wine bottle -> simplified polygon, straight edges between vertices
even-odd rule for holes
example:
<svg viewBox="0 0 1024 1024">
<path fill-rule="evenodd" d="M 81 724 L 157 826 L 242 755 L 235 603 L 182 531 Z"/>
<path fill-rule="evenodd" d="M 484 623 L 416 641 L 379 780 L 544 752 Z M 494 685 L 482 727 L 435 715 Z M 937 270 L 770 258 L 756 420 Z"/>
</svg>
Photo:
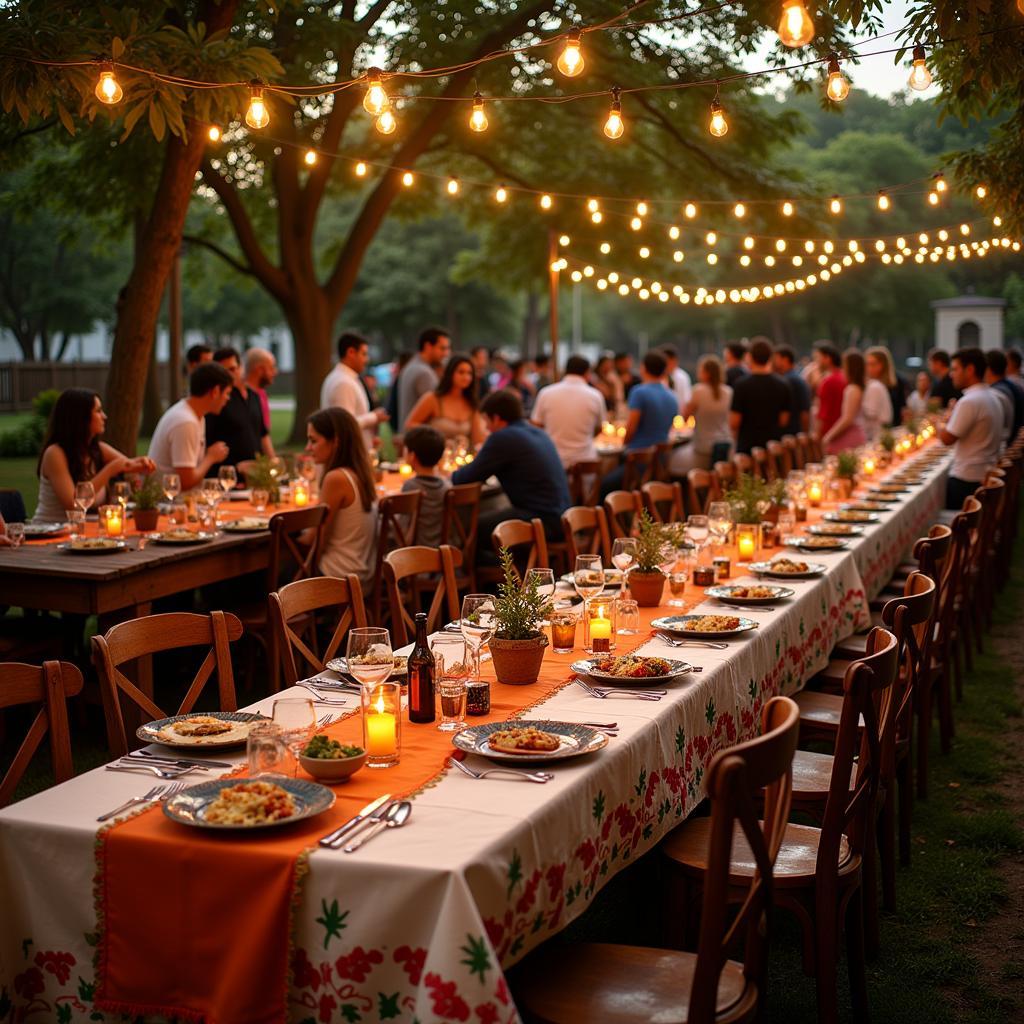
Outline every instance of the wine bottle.
<svg viewBox="0 0 1024 1024">
<path fill-rule="evenodd" d="M 415 643 L 408 660 L 409 696 L 408 710 L 410 723 L 432 723 L 435 719 L 435 705 L 433 679 L 434 673 L 434 660 L 428 645 L 427 634 L 427 615 L 421 612 L 415 615 L 416 631 Z"/>
</svg>

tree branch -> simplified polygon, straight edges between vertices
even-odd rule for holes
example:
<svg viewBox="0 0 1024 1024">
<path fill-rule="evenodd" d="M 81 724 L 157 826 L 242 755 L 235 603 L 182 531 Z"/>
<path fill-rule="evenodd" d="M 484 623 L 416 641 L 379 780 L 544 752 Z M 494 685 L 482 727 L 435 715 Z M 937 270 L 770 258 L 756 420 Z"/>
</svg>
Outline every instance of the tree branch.
<svg viewBox="0 0 1024 1024">
<path fill-rule="evenodd" d="M 368 31 L 383 15 L 391 4 L 393 0 L 377 0 L 357 23 Z"/>
<path fill-rule="evenodd" d="M 235 270 L 240 273 L 252 276 L 256 276 L 251 266 L 243 263 L 234 257 L 212 240 L 196 235 L 184 234 L 181 241 L 197 245 L 214 253 Z"/>
</svg>

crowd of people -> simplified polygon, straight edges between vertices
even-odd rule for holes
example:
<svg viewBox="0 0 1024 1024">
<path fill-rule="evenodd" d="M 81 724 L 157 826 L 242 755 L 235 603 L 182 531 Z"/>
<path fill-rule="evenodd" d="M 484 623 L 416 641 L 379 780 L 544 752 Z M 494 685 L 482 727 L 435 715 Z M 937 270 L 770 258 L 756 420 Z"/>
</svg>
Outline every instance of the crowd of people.
<svg viewBox="0 0 1024 1024">
<path fill-rule="evenodd" d="M 507 500 L 480 510 L 480 536 L 487 538 L 498 521 L 539 518 L 551 540 L 560 538 L 560 517 L 570 503 L 567 473 L 573 465 L 598 459 L 597 439 L 609 417 L 622 422 L 625 453 L 667 443 L 678 415 L 694 424 L 689 443 L 674 448 L 667 469 L 674 478 L 803 430 L 819 438 L 829 454 L 878 442 L 883 431 L 925 414 L 953 407 L 938 436 L 955 450 L 949 481 L 948 506 L 958 508 L 1005 443 L 1024 423 L 1024 380 L 1017 351 L 933 350 L 911 388 L 899 375 L 886 347 L 840 350 L 823 340 L 801 364 L 792 348 L 759 336 L 700 357 L 693 382 L 672 346 L 646 352 L 636 368 L 631 354 L 605 355 L 593 365 L 582 355 L 570 355 L 559 378 L 549 359 L 509 360 L 482 347 L 455 354 L 446 330 L 431 326 L 420 334 L 416 354 L 398 361 L 390 393 L 382 398 L 368 372 L 369 344 L 360 334 L 345 331 L 337 341 L 337 362 L 322 383 L 320 409 L 307 419 L 307 452 L 321 468 L 321 501 L 329 508 L 320 568 L 330 574 L 356 573 L 368 584 L 374 563 L 377 504 L 373 462 L 381 424 L 388 423 L 413 472 L 402 488 L 421 492 L 418 542 L 439 544 L 445 491 L 451 485 L 496 479 Z M 98 506 L 115 476 L 152 472 L 178 474 L 183 491 L 194 488 L 224 465 L 236 466 L 243 477 L 258 455 L 274 456 L 267 389 L 276 375 L 276 362 L 268 350 L 194 347 L 188 351 L 188 395 L 168 408 L 157 425 L 146 457 L 127 457 L 101 440 L 106 419 L 99 396 L 85 389 L 67 389 L 57 401 L 38 464 L 40 489 L 35 521 L 62 521 L 75 504 L 75 483 L 91 480 Z M 458 443 L 476 453 L 449 476 L 440 472 L 447 446 Z M 600 480 L 604 495 L 622 486 L 622 461 Z"/>
</svg>

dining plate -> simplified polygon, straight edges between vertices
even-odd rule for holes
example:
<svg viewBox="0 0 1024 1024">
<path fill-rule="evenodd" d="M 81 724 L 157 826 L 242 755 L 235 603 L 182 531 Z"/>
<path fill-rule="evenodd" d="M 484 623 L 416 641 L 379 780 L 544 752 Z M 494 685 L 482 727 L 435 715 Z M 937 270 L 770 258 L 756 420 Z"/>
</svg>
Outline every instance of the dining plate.
<svg viewBox="0 0 1024 1024">
<path fill-rule="evenodd" d="M 66 542 L 58 545 L 58 549 L 72 554 L 83 555 L 93 555 L 110 554 L 127 549 L 128 545 L 124 540 L 94 537 L 82 540 Z"/>
<path fill-rule="evenodd" d="M 877 523 L 880 518 L 877 513 L 852 510 L 848 509 L 836 512 L 828 512 L 824 514 L 822 518 L 827 522 L 837 523 L 852 523 L 856 524 Z"/>
<path fill-rule="evenodd" d="M 199 783 L 176 794 L 162 804 L 166 817 L 182 824 L 205 829 L 236 832 L 245 831 L 261 831 L 288 825 L 321 814 L 335 803 L 335 793 L 326 786 L 308 780 L 278 776 L 266 776 L 259 778 L 231 777 Z M 205 819 L 210 806 L 224 790 L 243 783 L 272 783 L 286 791 L 295 803 L 295 812 L 286 818 L 252 824 L 211 822 Z"/>
<path fill-rule="evenodd" d="M 220 527 L 223 531 L 233 533 L 245 533 L 260 532 L 269 529 L 269 519 L 253 517 L 243 517 L 238 519 L 222 523 Z"/>
<path fill-rule="evenodd" d="M 571 665 L 571 670 L 577 675 L 604 685 L 634 688 L 643 688 L 649 686 L 659 686 L 672 681 L 692 671 L 693 666 L 687 662 L 674 659 L 658 658 L 658 661 L 667 662 L 670 667 L 668 672 L 655 675 L 638 676 L 614 675 L 597 667 L 608 659 L 618 660 L 613 654 L 592 658 L 578 660 Z M 632 660 L 639 662 L 648 662 L 655 659 L 642 656 L 632 656 Z"/>
<path fill-rule="evenodd" d="M 135 734 L 141 740 L 179 749 L 225 749 L 245 744 L 250 726 L 253 722 L 269 720 L 264 715 L 247 712 L 193 712 L 187 715 L 178 715 L 152 721 L 139 727 Z M 232 731 L 206 736 L 185 736 L 177 734 L 171 729 L 174 723 L 199 717 L 215 719 L 232 724 Z"/>
<path fill-rule="evenodd" d="M 732 585 L 718 586 L 706 588 L 704 592 L 706 597 L 713 597 L 727 604 L 738 606 L 751 606 L 768 605 L 776 601 L 791 598 L 796 592 L 786 587 L 769 584 L 749 584 L 747 585 Z M 754 586 L 771 591 L 771 596 L 755 597 L 743 596 L 743 592 L 751 590 Z"/>
<path fill-rule="evenodd" d="M 604 574 L 605 586 L 612 587 L 616 587 L 621 586 L 622 580 L 622 574 L 621 570 L 614 568 L 607 568 L 603 570 Z M 572 585 L 574 584 L 574 577 L 572 573 L 567 573 L 559 577 L 560 581 Z"/>
<path fill-rule="evenodd" d="M 840 511 L 860 511 L 867 512 L 890 511 L 892 505 L 898 503 L 894 500 L 883 501 L 879 500 L 862 500 L 845 503 L 840 506 Z"/>
<path fill-rule="evenodd" d="M 740 616 L 724 616 L 719 614 L 703 615 L 690 614 L 667 616 L 652 620 L 652 628 L 665 631 L 675 636 L 692 639 L 726 639 L 736 637 L 759 627 L 757 622 Z M 738 619 L 739 624 L 736 628 L 720 630 L 700 627 L 700 620 L 732 618 Z"/>
<path fill-rule="evenodd" d="M 523 765 L 538 764 L 556 760 L 566 760 L 594 752 L 603 748 L 608 742 L 607 734 L 586 726 L 573 723 L 542 720 L 540 721 L 513 720 L 468 727 L 452 735 L 453 746 L 465 752 L 478 754 L 500 763 Z M 490 744 L 490 736 L 498 730 L 533 728 L 556 736 L 559 744 L 556 750 L 515 752 L 495 749 Z"/>
<path fill-rule="evenodd" d="M 211 532 L 185 530 L 177 531 L 173 530 L 162 533 L 156 533 L 149 535 L 149 540 L 156 543 L 171 545 L 190 545 L 209 542 L 215 538 L 216 534 Z"/>
<path fill-rule="evenodd" d="M 67 532 L 69 528 L 67 523 L 35 523 L 29 522 L 24 524 L 24 536 L 28 539 L 43 537 L 50 537 L 60 535 Z"/>
<path fill-rule="evenodd" d="M 789 559 L 779 559 L 772 561 L 756 562 L 750 563 L 749 568 L 752 573 L 779 579 L 807 579 L 819 576 L 826 572 L 826 566 L 819 563 L 807 562 L 803 563 L 807 566 L 806 571 L 786 571 L 775 568 L 778 561 L 793 561 Z"/>
<path fill-rule="evenodd" d="M 785 545 L 801 551 L 832 551 L 845 550 L 848 543 L 840 538 L 826 535 L 814 535 L 807 537 L 790 537 L 785 541 Z"/>
<path fill-rule="evenodd" d="M 347 659 L 344 657 L 336 657 L 328 660 L 325 664 L 325 668 L 331 671 L 350 676 Z M 408 657 L 396 654 L 394 656 L 395 662 L 394 667 L 389 678 L 401 677 L 408 675 L 408 669 L 407 665 Z"/>
<path fill-rule="evenodd" d="M 818 536 L 829 537 L 850 537 L 862 535 L 864 531 L 863 526 L 846 523 L 835 523 L 827 522 L 812 525 L 808 527 L 808 533 Z"/>
<path fill-rule="evenodd" d="M 871 495 L 881 495 L 879 496 L 905 494 L 910 493 L 911 488 L 898 483 L 892 484 L 885 484 L 869 489 L 868 494 Z"/>
</svg>

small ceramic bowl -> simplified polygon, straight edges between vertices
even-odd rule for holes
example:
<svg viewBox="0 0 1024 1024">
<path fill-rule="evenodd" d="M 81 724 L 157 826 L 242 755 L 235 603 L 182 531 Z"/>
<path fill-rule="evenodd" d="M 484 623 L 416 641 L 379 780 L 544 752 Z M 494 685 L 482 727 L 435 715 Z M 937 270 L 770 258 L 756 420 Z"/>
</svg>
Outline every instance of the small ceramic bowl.
<svg viewBox="0 0 1024 1024">
<path fill-rule="evenodd" d="M 342 758 L 330 759 L 309 757 L 299 754 L 299 763 L 305 771 L 317 781 L 330 784 L 346 782 L 359 770 L 363 767 L 367 757 L 366 750 L 356 755 Z"/>
</svg>

